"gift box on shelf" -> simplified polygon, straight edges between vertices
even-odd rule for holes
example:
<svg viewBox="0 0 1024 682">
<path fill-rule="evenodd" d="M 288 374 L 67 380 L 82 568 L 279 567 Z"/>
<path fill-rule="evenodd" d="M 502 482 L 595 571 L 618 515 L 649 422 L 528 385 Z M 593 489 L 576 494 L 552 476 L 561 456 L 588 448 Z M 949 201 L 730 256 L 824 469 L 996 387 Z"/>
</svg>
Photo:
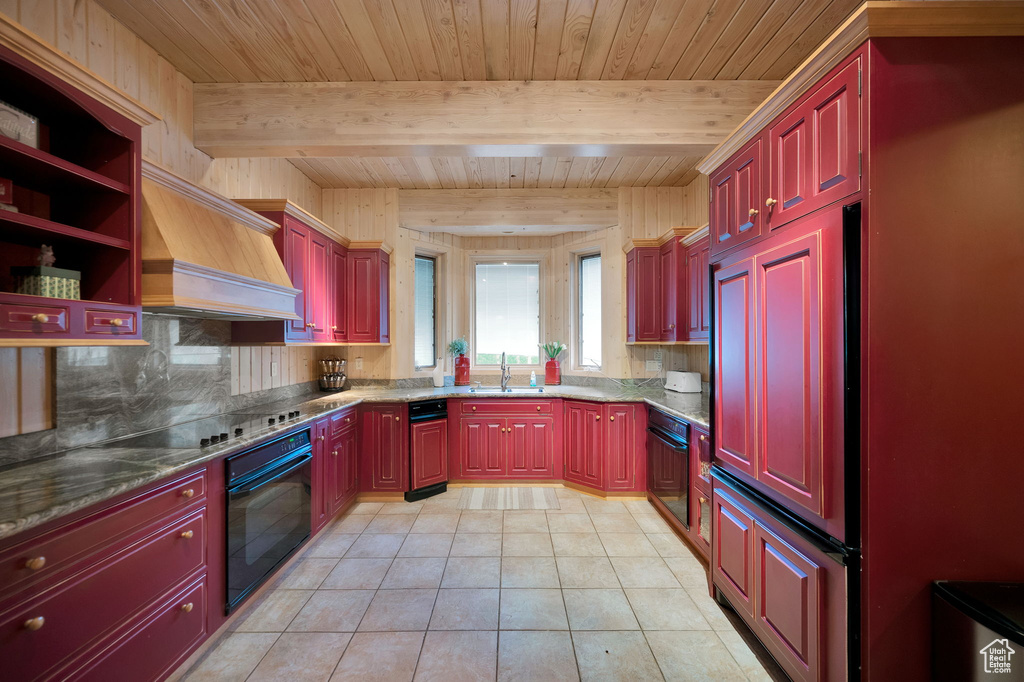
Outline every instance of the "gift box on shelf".
<svg viewBox="0 0 1024 682">
<path fill-rule="evenodd" d="M 64 299 L 81 300 L 81 272 L 77 271 L 46 266 L 11 267 L 11 275 L 14 281 L 14 293 Z"/>
</svg>

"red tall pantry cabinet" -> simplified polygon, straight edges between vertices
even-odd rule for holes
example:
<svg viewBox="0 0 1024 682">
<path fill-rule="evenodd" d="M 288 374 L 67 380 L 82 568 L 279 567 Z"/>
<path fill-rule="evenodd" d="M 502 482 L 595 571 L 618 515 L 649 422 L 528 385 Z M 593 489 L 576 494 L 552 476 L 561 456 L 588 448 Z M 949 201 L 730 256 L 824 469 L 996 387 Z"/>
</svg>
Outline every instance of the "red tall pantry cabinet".
<svg viewBox="0 0 1024 682">
<path fill-rule="evenodd" d="M 1024 518 L 1024 461 L 1019 456 L 1019 387 L 1024 381 L 1024 366 L 1015 359 L 1024 345 L 1024 328 L 1017 319 L 1024 303 L 1015 265 L 1024 261 L 1019 215 L 1024 211 L 1024 145 L 1019 144 L 1024 103 L 1024 17 L 1009 5 L 934 3 L 910 10 L 879 3 L 864 6 L 700 167 L 711 176 L 714 434 L 712 573 L 716 590 L 733 605 L 793 679 L 930 680 L 930 583 L 935 580 L 1015 581 L 1024 576 L 1024 545 L 1007 538 L 1007 523 Z M 855 549 L 846 572 L 827 553 L 817 554 L 800 523 Z M 759 497 L 792 511 L 795 522 L 756 504 Z M 966 424 L 968 437 L 951 436 L 944 424 Z M 850 290 L 845 311 L 834 303 L 843 286 Z M 760 155 L 753 167 L 738 156 L 755 153 L 760 140 Z M 742 208 L 760 226 L 743 229 Z"/>
</svg>

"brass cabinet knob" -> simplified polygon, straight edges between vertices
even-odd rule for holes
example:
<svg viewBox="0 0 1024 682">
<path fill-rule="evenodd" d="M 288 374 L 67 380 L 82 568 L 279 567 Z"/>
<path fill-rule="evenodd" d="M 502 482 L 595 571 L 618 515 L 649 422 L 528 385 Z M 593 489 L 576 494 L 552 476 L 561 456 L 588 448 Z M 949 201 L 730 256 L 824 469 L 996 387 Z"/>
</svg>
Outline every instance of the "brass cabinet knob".
<svg viewBox="0 0 1024 682">
<path fill-rule="evenodd" d="M 190 488 L 182 491 L 181 495 L 186 498 L 192 498 L 194 495 L 194 490 Z"/>
<path fill-rule="evenodd" d="M 346 423 L 348 423 L 352 420 L 348 417 L 346 417 L 345 420 Z"/>
<path fill-rule="evenodd" d="M 194 533 L 192 530 L 189 530 L 181 532 L 180 537 L 184 539 L 192 539 L 194 535 Z"/>
<path fill-rule="evenodd" d="M 25 565 L 28 569 L 33 570 L 40 570 L 45 566 L 46 560 L 45 556 L 38 556 L 27 560 Z"/>
<path fill-rule="evenodd" d="M 538 406 L 536 407 L 537 411 L 541 411 L 541 406 Z"/>
<path fill-rule="evenodd" d="M 32 631 L 36 631 L 40 630 L 43 626 L 45 622 L 45 617 L 39 616 L 26 620 L 23 625 L 25 629 Z"/>
<path fill-rule="evenodd" d="M 325 440 L 325 436 L 321 435 L 317 437 L 317 440 L 321 442 Z"/>
<path fill-rule="evenodd" d="M 600 421 L 601 417 L 600 415 L 596 415 L 596 420 Z"/>
<path fill-rule="evenodd" d="M 614 416 L 610 416 L 610 421 L 614 421 L 615 419 L 615 417 Z"/>
<path fill-rule="evenodd" d="M 336 325 L 332 325 L 331 327 L 332 331 L 336 331 L 337 330 L 337 326 Z"/>
<path fill-rule="evenodd" d="M 699 501 L 700 504 L 704 504 L 707 502 L 706 498 L 702 497 L 698 497 Z"/>
<path fill-rule="evenodd" d="M 309 322 L 305 324 L 307 328 L 313 328 L 315 325 L 315 323 L 313 322 Z"/>
<path fill-rule="evenodd" d="M 182 605 L 180 608 L 181 611 L 186 613 L 190 613 L 193 609 L 193 603 L 189 602 Z"/>
<path fill-rule="evenodd" d="M 472 411 L 476 411 L 477 409 L 477 407 L 476 406 L 472 406 L 471 409 Z"/>
<path fill-rule="evenodd" d="M 747 214 L 751 217 L 755 217 L 760 212 L 756 209 L 752 208 L 750 208 Z"/>
<path fill-rule="evenodd" d="M 332 456 L 336 456 L 338 455 L 338 451 L 336 450 L 335 450 L 331 452 Z"/>
<path fill-rule="evenodd" d="M 46 314 L 39 313 L 32 316 L 32 321 L 39 323 L 47 323 L 49 318 Z"/>
<path fill-rule="evenodd" d="M 669 325 L 669 329 L 674 329 L 675 326 L 674 323 L 670 323 Z"/>
<path fill-rule="evenodd" d="M 501 432 L 503 433 L 505 432 L 505 428 L 501 428 Z"/>
<path fill-rule="evenodd" d="M 115 327 L 119 327 L 123 325 L 123 320 L 120 318 L 115 318 L 110 321 L 111 326 Z"/>
<path fill-rule="evenodd" d="M 770 197 L 766 199 L 765 203 L 766 207 L 770 208 L 772 207 L 778 203 L 776 199 Z"/>
<path fill-rule="evenodd" d="M 400 420 L 400 416 L 395 416 L 395 420 L 398 421 Z"/>
</svg>

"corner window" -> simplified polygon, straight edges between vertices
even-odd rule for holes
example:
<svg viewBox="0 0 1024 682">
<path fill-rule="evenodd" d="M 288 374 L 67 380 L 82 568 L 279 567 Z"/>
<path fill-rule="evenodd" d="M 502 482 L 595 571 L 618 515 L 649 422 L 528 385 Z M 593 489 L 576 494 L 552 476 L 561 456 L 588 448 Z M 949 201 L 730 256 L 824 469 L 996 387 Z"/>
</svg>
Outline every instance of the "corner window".
<svg viewBox="0 0 1024 682">
<path fill-rule="evenodd" d="M 493 263 L 477 263 L 475 270 L 475 365 L 499 365 L 502 352 L 506 353 L 507 363 L 514 365 L 540 365 L 540 263 L 514 262 L 497 262 Z"/>
<path fill-rule="evenodd" d="M 600 368 L 602 355 L 601 284 L 601 254 L 580 257 L 578 271 L 579 275 L 578 328 L 578 366 Z"/>
<path fill-rule="evenodd" d="M 416 368 L 431 368 L 435 366 L 436 358 L 436 259 L 423 256 L 415 256 L 414 298 L 414 363 Z"/>
</svg>

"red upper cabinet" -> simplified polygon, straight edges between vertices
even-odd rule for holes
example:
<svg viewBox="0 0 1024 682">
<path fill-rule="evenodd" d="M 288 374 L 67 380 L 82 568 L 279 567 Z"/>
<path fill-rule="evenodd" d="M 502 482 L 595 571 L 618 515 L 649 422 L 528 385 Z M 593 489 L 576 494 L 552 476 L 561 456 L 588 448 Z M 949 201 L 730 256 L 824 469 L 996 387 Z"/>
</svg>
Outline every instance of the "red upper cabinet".
<svg viewBox="0 0 1024 682">
<path fill-rule="evenodd" d="M 661 340 L 662 318 L 661 304 L 662 294 L 659 278 L 660 266 L 660 255 L 658 247 L 639 247 L 631 250 L 627 256 L 627 342 L 657 342 Z"/>
<path fill-rule="evenodd" d="M 349 249 L 347 262 L 348 330 L 348 342 L 353 343 L 390 343 L 389 307 L 390 291 L 390 256 L 384 248 L 361 249 Z"/>
<path fill-rule="evenodd" d="M 755 473 L 757 450 L 756 427 L 755 369 L 754 263 L 751 257 L 729 266 L 718 269 L 714 274 L 715 328 L 714 348 L 715 358 L 715 408 L 716 458 L 722 464 L 752 477 Z"/>
<path fill-rule="evenodd" d="M 862 59 L 856 58 L 830 79 L 807 94 L 785 115 L 769 128 L 768 134 L 770 178 L 765 207 L 772 230 L 860 190 L 861 112 L 860 84 Z"/>
<path fill-rule="evenodd" d="M 295 288 L 303 292 L 295 297 L 295 311 L 299 319 L 287 321 L 285 335 L 287 340 L 300 341 L 310 340 L 312 336 L 310 328 L 307 324 L 309 300 L 306 292 L 312 288 L 312 277 L 307 268 L 311 250 L 310 241 L 310 229 L 298 221 L 286 220 L 283 226 L 275 235 L 275 243 L 282 258 L 287 273 Z"/>
<path fill-rule="evenodd" d="M 710 225 L 711 253 L 716 254 L 729 250 L 762 235 L 763 215 L 764 179 L 763 175 L 764 147 L 763 139 L 758 137 L 747 144 L 721 166 L 709 178 L 711 197 Z"/>
<path fill-rule="evenodd" d="M 644 490 L 646 482 L 646 460 L 644 447 L 646 422 L 646 410 L 644 406 L 632 403 L 602 405 L 602 411 L 604 426 L 603 443 L 605 490 Z"/>
<path fill-rule="evenodd" d="M 685 248 L 682 246 L 680 238 L 674 236 L 659 248 L 659 274 L 660 282 L 661 320 L 660 340 L 668 342 L 687 340 L 686 316 L 687 310 L 687 278 L 685 274 L 686 262 Z"/>
<path fill-rule="evenodd" d="M 347 261 L 348 249 L 341 244 L 333 243 L 331 251 L 331 277 L 327 285 L 332 288 L 334 305 L 333 320 L 331 327 L 331 340 L 336 341 L 348 341 L 348 294 Z"/>
<path fill-rule="evenodd" d="M 710 241 L 707 237 L 687 246 L 686 253 L 686 261 L 687 297 L 688 301 L 686 309 L 687 329 L 687 336 L 690 341 L 708 340 L 710 327 L 710 300 L 708 280 L 709 274 L 710 250 Z"/>
<path fill-rule="evenodd" d="M 314 230 L 310 230 L 310 248 L 308 266 L 307 287 L 304 291 L 306 300 L 307 320 L 311 340 L 319 342 L 332 340 L 332 332 L 334 308 L 334 287 L 331 278 L 332 273 L 331 252 L 333 242 Z"/>
<path fill-rule="evenodd" d="M 405 492 L 409 490 L 409 466 L 408 449 L 407 404 L 365 404 L 360 407 L 359 431 L 360 455 L 360 490 L 366 492 L 390 491 L 395 492 Z"/>
</svg>

